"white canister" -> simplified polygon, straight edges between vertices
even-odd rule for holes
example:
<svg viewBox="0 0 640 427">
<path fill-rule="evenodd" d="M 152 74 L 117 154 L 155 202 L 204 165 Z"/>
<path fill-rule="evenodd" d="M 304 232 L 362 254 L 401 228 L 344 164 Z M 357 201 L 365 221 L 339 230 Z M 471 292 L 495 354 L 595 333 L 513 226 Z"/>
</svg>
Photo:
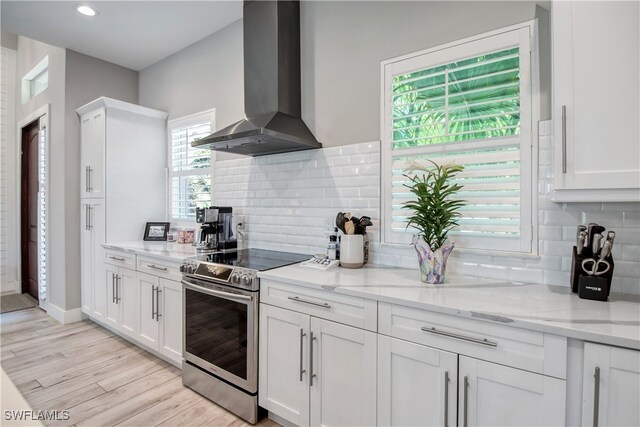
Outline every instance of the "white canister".
<svg viewBox="0 0 640 427">
<path fill-rule="evenodd" d="M 363 239 L 363 235 L 341 235 L 340 252 L 340 266 L 347 268 L 359 268 L 363 266 L 364 262 Z"/>
</svg>

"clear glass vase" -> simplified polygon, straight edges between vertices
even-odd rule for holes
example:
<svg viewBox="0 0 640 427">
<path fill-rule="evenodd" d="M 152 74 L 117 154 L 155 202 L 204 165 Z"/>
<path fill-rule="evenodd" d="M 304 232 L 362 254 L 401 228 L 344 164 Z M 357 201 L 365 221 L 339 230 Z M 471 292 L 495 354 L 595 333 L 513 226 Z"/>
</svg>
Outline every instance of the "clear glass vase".
<svg viewBox="0 0 640 427">
<path fill-rule="evenodd" d="M 421 280 L 426 283 L 435 284 L 440 284 L 444 282 L 447 259 L 451 252 L 454 248 L 454 244 L 447 242 L 440 248 L 433 250 L 427 242 L 419 235 L 414 235 L 412 243 L 418 255 L 419 265 L 421 276 Z"/>
</svg>

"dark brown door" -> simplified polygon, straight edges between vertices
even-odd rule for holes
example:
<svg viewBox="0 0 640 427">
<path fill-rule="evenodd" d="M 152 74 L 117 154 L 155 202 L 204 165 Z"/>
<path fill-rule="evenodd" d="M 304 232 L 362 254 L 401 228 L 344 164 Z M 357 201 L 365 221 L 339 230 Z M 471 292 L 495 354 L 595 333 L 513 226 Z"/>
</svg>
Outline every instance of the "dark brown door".
<svg viewBox="0 0 640 427">
<path fill-rule="evenodd" d="M 38 159 L 39 150 L 38 143 L 39 122 L 37 120 L 22 129 L 21 183 L 21 243 L 22 275 L 22 293 L 27 293 L 38 300 L 38 246 L 37 242 L 38 236 Z"/>
</svg>

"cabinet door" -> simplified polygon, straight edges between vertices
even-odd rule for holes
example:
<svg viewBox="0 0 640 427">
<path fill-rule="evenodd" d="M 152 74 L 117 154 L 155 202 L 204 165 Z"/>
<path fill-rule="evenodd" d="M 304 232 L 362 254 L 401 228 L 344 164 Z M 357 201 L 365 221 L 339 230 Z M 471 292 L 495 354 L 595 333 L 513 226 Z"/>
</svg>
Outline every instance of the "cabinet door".
<svg viewBox="0 0 640 427">
<path fill-rule="evenodd" d="M 337 323 L 312 317 L 311 319 L 310 362 L 309 371 L 311 375 L 310 384 L 310 421 L 312 426 L 369 426 L 376 425 L 376 372 L 377 334 Z"/>
<path fill-rule="evenodd" d="M 96 281 L 95 277 L 96 258 L 93 249 L 94 232 L 87 226 L 90 222 L 89 216 L 90 210 L 90 204 L 82 202 L 81 207 L 81 264 L 81 297 L 82 311 L 92 317 L 94 308 L 93 300 L 94 296 L 93 288 L 98 286 L 104 280 Z M 102 263 L 101 258 L 98 262 Z"/>
<path fill-rule="evenodd" d="M 585 343 L 584 353 L 583 404 L 582 425 L 617 426 L 640 426 L 640 410 L 637 405 L 640 400 L 640 351 L 631 350 L 590 343 Z"/>
<path fill-rule="evenodd" d="M 158 286 L 158 277 L 147 274 L 138 272 L 136 280 L 140 298 L 139 309 L 139 329 L 138 340 L 144 344 L 155 350 L 159 350 L 159 323 L 155 316 L 156 308 L 156 290 Z"/>
<path fill-rule="evenodd" d="M 105 208 L 104 199 L 94 199 L 86 201 L 91 203 L 88 217 L 90 222 L 89 226 L 92 237 L 93 277 L 91 281 L 91 285 L 93 293 L 93 317 L 102 320 L 106 320 L 107 310 L 107 303 L 108 299 L 107 292 L 112 283 L 109 281 L 105 282 L 105 274 L 103 266 L 104 250 L 102 246 L 105 242 Z"/>
<path fill-rule="evenodd" d="M 117 329 L 120 322 L 120 313 L 117 289 L 118 285 L 118 268 L 104 263 L 104 269 L 105 275 L 104 282 L 106 285 L 106 314 L 105 321 L 111 326 Z"/>
<path fill-rule="evenodd" d="M 459 355 L 458 398 L 459 404 L 458 420 L 460 425 L 467 426 L 522 426 L 526 425 L 547 426 L 565 425 L 565 415 L 566 384 L 563 380 L 479 360 Z"/>
<path fill-rule="evenodd" d="M 89 113 L 82 116 L 80 122 L 81 144 L 81 154 L 80 185 L 81 193 L 80 197 L 83 198 L 93 197 L 89 189 L 89 171 L 93 163 L 93 127 L 92 114 Z"/>
<path fill-rule="evenodd" d="M 183 318 L 182 286 L 180 282 L 160 278 L 159 283 L 160 287 L 158 296 L 160 324 L 160 352 L 174 361 L 179 364 L 182 362 Z"/>
<path fill-rule="evenodd" d="M 120 330 L 124 333 L 132 337 L 137 337 L 139 328 L 138 326 L 139 318 L 140 300 L 138 287 L 136 283 L 136 271 L 120 267 L 118 270 L 118 275 L 116 280 L 118 300 L 120 308 Z"/>
<path fill-rule="evenodd" d="M 553 48 L 554 138 L 556 166 L 555 173 L 555 189 L 584 190 L 576 201 L 606 201 L 638 200 L 638 192 L 631 190 L 640 188 L 640 132 L 637 123 L 640 112 L 639 82 L 640 20 L 640 4 L 636 2 L 608 2 L 561 1 L 553 3 L 552 27 L 553 31 Z M 602 194 L 583 192 L 591 189 L 608 189 L 611 196 L 606 200 Z M 563 133 L 563 106 L 565 113 Z"/>
<path fill-rule="evenodd" d="M 260 351 L 259 364 L 259 405 L 292 423 L 301 426 L 309 426 L 309 369 L 308 362 L 310 316 L 260 303 L 260 318 L 259 347 Z"/>
<path fill-rule="evenodd" d="M 100 108 L 84 115 L 81 120 L 81 197 L 88 198 L 101 198 L 105 196 L 105 178 L 104 174 L 105 154 L 106 147 L 105 142 L 106 137 L 105 126 L 105 108 Z"/>
<path fill-rule="evenodd" d="M 439 350 L 397 339 L 378 335 L 378 397 L 377 401 L 378 425 L 391 426 L 455 426 L 457 409 L 457 354 Z"/>
</svg>

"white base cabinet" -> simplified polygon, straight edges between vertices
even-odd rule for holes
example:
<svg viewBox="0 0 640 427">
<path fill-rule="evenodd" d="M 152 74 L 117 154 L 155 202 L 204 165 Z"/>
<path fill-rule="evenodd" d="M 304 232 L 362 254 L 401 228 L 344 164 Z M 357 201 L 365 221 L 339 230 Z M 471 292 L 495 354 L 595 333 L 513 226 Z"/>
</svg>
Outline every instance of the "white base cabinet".
<svg viewBox="0 0 640 427">
<path fill-rule="evenodd" d="M 181 283 L 145 273 L 138 272 L 136 281 L 140 299 L 138 317 L 140 326 L 137 340 L 175 362 L 179 364 L 182 360 L 182 287 Z"/>
<path fill-rule="evenodd" d="M 390 337 L 378 335 L 378 397 L 377 401 L 378 425 L 387 426 L 452 426 L 456 425 L 457 401 L 457 385 L 458 355 L 452 353 Z"/>
<path fill-rule="evenodd" d="M 582 425 L 605 426 L 640 426 L 640 351 L 620 348 L 586 342 L 584 349 Z"/>
<path fill-rule="evenodd" d="M 135 337 L 138 333 L 139 326 L 138 317 L 138 311 L 140 299 L 138 291 L 136 287 L 136 271 L 130 269 L 106 264 L 104 269 L 105 275 L 101 285 L 106 289 L 105 293 L 107 297 L 106 306 L 107 306 L 105 322 L 110 326 L 131 337 Z"/>
<path fill-rule="evenodd" d="M 376 424 L 376 347 L 377 337 L 375 333 L 325 320 L 261 303 L 260 324 L 260 346 L 261 350 L 260 367 L 259 405 L 288 421 L 300 426 L 317 425 L 367 426 Z"/>
<path fill-rule="evenodd" d="M 458 392 L 458 424 L 465 426 L 562 426 L 565 422 L 566 382 L 563 380 L 459 355 Z"/>
</svg>

